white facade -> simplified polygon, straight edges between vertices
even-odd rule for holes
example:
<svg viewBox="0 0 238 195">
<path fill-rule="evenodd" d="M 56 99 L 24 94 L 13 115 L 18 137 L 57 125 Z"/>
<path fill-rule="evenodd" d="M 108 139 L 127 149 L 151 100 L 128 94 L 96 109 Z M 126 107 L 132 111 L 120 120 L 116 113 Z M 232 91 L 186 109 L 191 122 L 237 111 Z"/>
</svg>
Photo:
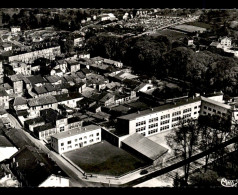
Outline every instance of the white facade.
<svg viewBox="0 0 238 195">
<path fill-rule="evenodd" d="M 0 147 L 0 162 L 6 159 L 8 159 L 19 150 L 15 147 L 13 146 L 11 147 Z"/>
<path fill-rule="evenodd" d="M 148 136 L 154 134 L 161 133 L 159 132 L 170 130 L 175 128 L 178 127 L 180 118 L 187 119 L 192 118 L 197 119 L 199 116 L 201 101 L 197 101 L 192 103 L 176 107 L 166 110 L 160 111 L 155 113 L 140 117 L 134 120 L 129 122 L 130 128 L 130 133 L 128 134 L 132 134 L 136 132 L 140 133 L 145 136 Z"/>
<path fill-rule="evenodd" d="M 231 47 L 231 43 L 232 43 L 230 38 L 229 37 L 225 37 L 220 40 L 221 45 L 227 47 Z"/>
<path fill-rule="evenodd" d="M 11 27 L 11 33 L 13 33 L 13 34 L 21 31 L 21 28 L 19 27 Z"/>
<path fill-rule="evenodd" d="M 46 179 L 48 180 L 46 180 L 41 184 L 37 187 L 69 187 L 69 180 L 70 179 L 59 176 L 57 176 L 52 174 L 51 176 Z"/>
<path fill-rule="evenodd" d="M 90 125 L 81 128 L 77 128 L 66 132 L 62 132 L 52 136 L 51 139 L 51 146 L 54 150 L 60 154 L 79 148 L 101 142 L 101 127 L 94 125 Z"/>
</svg>

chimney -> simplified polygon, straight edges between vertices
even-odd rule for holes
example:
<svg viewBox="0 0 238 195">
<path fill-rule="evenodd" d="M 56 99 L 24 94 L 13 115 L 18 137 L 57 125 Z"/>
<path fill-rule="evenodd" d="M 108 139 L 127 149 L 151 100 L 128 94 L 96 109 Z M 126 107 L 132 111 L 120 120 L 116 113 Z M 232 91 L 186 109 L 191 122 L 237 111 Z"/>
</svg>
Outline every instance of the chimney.
<svg viewBox="0 0 238 195">
<path fill-rule="evenodd" d="M 140 114 L 140 111 L 137 111 L 138 114 Z"/>
</svg>

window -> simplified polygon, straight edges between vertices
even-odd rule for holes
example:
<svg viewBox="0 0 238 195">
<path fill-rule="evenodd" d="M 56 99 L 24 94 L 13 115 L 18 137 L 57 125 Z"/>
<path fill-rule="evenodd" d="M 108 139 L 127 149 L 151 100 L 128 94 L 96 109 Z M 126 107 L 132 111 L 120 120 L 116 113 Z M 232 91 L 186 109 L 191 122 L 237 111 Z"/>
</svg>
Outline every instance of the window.
<svg viewBox="0 0 238 195">
<path fill-rule="evenodd" d="M 71 141 L 69 141 L 66 143 L 71 144 Z"/>
<path fill-rule="evenodd" d="M 148 131 L 148 134 L 152 134 L 158 132 L 158 129 L 154 129 L 150 131 Z"/>
<path fill-rule="evenodd" d="M 176 111 L 178 112 L 174 112 L 173 111 L 172 116 L 176 116 L 181 114 L 181 111 Z"/>
<path fill-rule="evenodd" d="M 96 140 L 99 140 L 99 138 L 96 138 Z"/>
<path fill-rule="evenodd" d="M 87 144 L 87 141 L 84 141 L 84 144 Z"/>
<path fill-rule="evenodd" d="M 162 115 L 161 118 L 161 120 L 165 119 L 170 117 L 170 114 L 165 114 L 167 115 Z"/>
<path fill-rule="evenodd" d="M 213 111 L 214 112 L 216 113 L 216 110 L 214 108 Z"/>
<path fill-rule="evenodd" d="M 149 119 L 149 123 L 153 122 L 158 121 L 158 117 L 154 117 L 156 118 Z"/>
<path fill-rule="evenodd" d="M 208 110 L 211 111 L 211 108 L 209 107 L 208 106 Z"/>
<path fill-rule="evenodd" d="M 78 144 L 75 144 L 75 147 L 78 147 Z"/>
<path fill-rule="evenodd" d="M 194 112 L 194 114 L 197 114 L 197 112 Z"/>
<path fill-rule="evenodd" d="M 144 131 L 146 128 L 146 126 L 142 126 L 144 127 L 137 128 L 136 131 L 137 132 Z"/>
<path fill-rule="evenodd" d="M 169 123 L 170 120 L 164 120 L 166 121 L 161 121 L 160 125 L 163 125 Z"/>
<path fill-rule="evenodd" d="M 207 114 L 204 110 L 203 114 Z"/>
<path fill-rule="evenodd" d="M 140 133 L 144 136 L 145 136 L 145 133 Z"/>
<path fill-rule="evenodd" d="M 204 106 L 204 109 L 207 109 L 207 106 Z"/>
<path fill-rule="evenodd" d="M 169 129 L 169 125 L 167 125 L 160 128 L 161 131 L 168 129 Z"/>
<path fill-rule="evenodd" d="M 79 140 L 82 140 L 82 137 L 80 137 Z"/>
<path fill-rule="evenodd" d="M 92 134 L 88 137 L 93 137 L 93 134 Z"/>
<path fill-rule="evenodd" d="M 191 111 L 191 108 L 190 108 L 183 110 L 183 113 L 186 113 Z"/>
<path fill-rule="evenodd" d="M 172 122 L 177 121 L 179 121 L 181 117 L 174 117 L 173 119 L 172 117 Z"/>
<path fill-rule="evenodd" d="M 64 131 L 64 126 L 63 126 L 61 127 L 60 128 L 60 132 Z"/>
<path fill-rule="evenodd" d="M 89 142 L 91 142 L 89 143 L 93 142 L 93 140 L 92 138 Z"/>
<path fill-rule="evenodd" d="M 76 142 L 79 140 L 75 139 L 75 143 Z"/>
<path fill-rule="evenodd" d="M 62 152 L 64 149 L 65 148 L 61 148 Z"/>
<path fill-rule="evenodd" d="M 146 121 L 140 121 L 142 122 L 138 122 L 137 121 L 136 126 L 140 126 L 146 124 Z"/>
<path fill-rule="evenodd" d="M 194 109 L 197 109 L 197 106 L 195 106 Z"/>
<path fill-rule="evenodd" d="M 61 146 L 64 146 L 64 143 L 61 143 Z"/>
<path fill-rule="evenodd" d="M 87 136 L 84 136 L 84 139 L 87 139 Z"/>
<path fill-rule="evenodd" d="M 97 133 L 96 136 L 99 136 L 99 133 Z"/>
</svg>

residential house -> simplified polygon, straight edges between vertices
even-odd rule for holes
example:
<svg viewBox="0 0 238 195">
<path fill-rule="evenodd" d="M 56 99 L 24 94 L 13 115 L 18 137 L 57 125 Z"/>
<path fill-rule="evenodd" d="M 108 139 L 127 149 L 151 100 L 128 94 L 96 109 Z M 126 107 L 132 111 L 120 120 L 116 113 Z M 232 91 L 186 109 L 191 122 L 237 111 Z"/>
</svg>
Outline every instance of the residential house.
<svg viewBox="0 0 238 195">
<path fill-rule="evenodd" d="M 66 60 L 67 64 L 67 66 L 68 70 L 72 73 L 73 72 L 78 72 L 76 71 L 80 70 L 80 63 L 77 61 L 72 59 L 70 60 Z"/>
<path fill-rule="evenodd" d="M 12 49 L 12 45 L 8 43 L 4 43 L 1 45 L 4 51 L 11 51 Z"/>
<path fill-rule="evenodd" d="M 15 74 L 17 75 L 8 76 L 10 77 L 10 81 L 12 82 L 10 82 L 13 86 L 13 90 L 16 95 L 22 95 L 23 93 L 23 75 L 19 74 Z"/>
<path fill-rule="evenodd" d="M 0 107 L 5 109 L 9 109 L 9 95 L 2 86 L 1 88 L 0 86 Z"/>
<path fill-rule="evenodd" d="M 4 83 L 3 86 L 6 92 L 10 95 L 14 94 L 13 93 L 13 87 L 8 84 L 10 83 Z"/>
<path fill-rule="evenodd" d="M 224 37 L 219 38 L 219 41 L 223 48 L 224 47 L 231 47 L 232 43 L 232 42 L 231 38 L 230 38 L 226 36 Z"/>
<path fill-rule="evenodd" d="M 77 102 L 81 100 L 82 99 L 83 99 L 82 95 L 78 93 L 67 93 L 69 94 L 64 94 L 56 95 L 54 96 L 58 103 L 58 104 L 62 104 L 67 106 L 71 108 L 76 108 L 77 106 Z"/>
<path fill-rule="evenodd" d="M 30 113 L 30 116 L 39 116 L 40 112 L 40 110 L 42 110 L 46 109 L 51 108 L 55 110 L 57 110 L 58 102 L 56 98 L 54 97 L 56 96 L 49 95 L 48 96 L 44 96 L 36 98 L 30 99 L 28 101 L 29 108 L 28 112 Z"/>
<path fill-rule="evenodd" d="M 46 123 L 46 124 L 35 127 L 34 128 L 33 133 L 34 131 L 34 133 L 40 140 L 44 140 L 48 141 L 50 140 L 50 136 L 56 134 L 56 129 L 55 125 L 54 125 L 51 123 Z"/>
<path fill-rule="evenodd" d="M 45 120 L 43 119 L 44 118 L 40 116 L 35 118 L 29 119 L 24 121 L 24 127 L 29 130 L 33 132 L 34 128 L 40 126 L 44 125 L 45 124 Z"/>
<path fill-rule="evenodd" d="M 111 65 L 113 65 L 119 68 L 122 68 L 123 67 L 123 63 L 109 59 L 104 59 L 104 63 Z"/>
<path fill-rule="evenodd" d="M 15 110 L 15 111 L 28 110 L 27 100 L 23 97 L 16 97 L 14 100 L 13 106 Z"/>
<path fill-rule="evenodd" d="M 69 187 L 69 179 L 67 175 L 59 168 L 55 162 L 50 159 L 46 153 L 40 150 L 35 147 L 30 146 L 26 146 L 23 148 L 14 155 L 12 157 L 10 166 L 12 171 L 17 177 L 22 184 L 23 187 Z"/>
<path fill-rule="evenodd" d="M 5 137 L 6 136 L 0 134 L 0 162 L 4 161 L 4 160 L 8 159 L 19 150 Z"/>
<path fill-rule="evenodd" d="M 21 32 L 21 28 L 18 26 L 12 26 L 11 29 L 11 33 L 14 34 L 18 32 Z"/>
<path fill-rule="evenodd" d="M 91 96 L 90 99 L 94 100 L 99 104 L 105 106 L 113 105 L 115 101 L 115 95 L 112 94 L 107 92 L 104 92 L 100 93 L 96 93 Z"/>
</svg>

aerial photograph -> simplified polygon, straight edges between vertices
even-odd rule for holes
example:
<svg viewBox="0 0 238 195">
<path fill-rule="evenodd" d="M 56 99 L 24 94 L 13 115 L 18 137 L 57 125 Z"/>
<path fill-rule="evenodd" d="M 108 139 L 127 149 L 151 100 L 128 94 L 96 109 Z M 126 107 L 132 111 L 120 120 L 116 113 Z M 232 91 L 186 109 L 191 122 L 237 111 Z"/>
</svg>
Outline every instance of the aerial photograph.
<svg viewBox="0 0 238 195">
<path fill-rule="evenodd" d="M 0 8 L 0 190 L 6 188 L 126 188 L 181 188 L 237 188 L 238 182 L 238 9 L 162 8 Z"/>
</svg>

